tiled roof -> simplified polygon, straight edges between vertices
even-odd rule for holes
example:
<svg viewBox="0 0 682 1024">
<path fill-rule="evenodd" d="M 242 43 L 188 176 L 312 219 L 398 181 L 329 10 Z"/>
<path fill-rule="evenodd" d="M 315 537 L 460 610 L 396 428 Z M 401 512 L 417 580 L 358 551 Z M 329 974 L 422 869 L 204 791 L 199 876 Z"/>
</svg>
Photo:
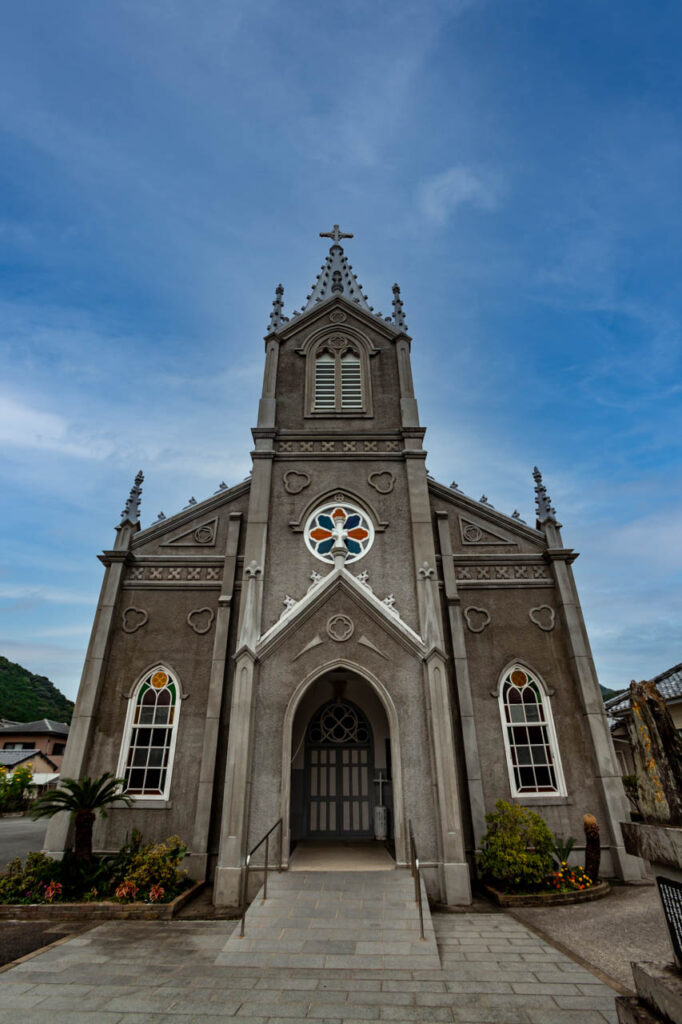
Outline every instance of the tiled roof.
<svg viewBox="0 0 682 1024">
<path fill-rule="evenodd" d="M 0 766 L 4 766 L 8 768 L 13 768 L 17 765 L 36 756 L 46 762 L 57 771 L 57 765 L 41 751 L 34 749 L 29 750 L 0 750 Z"/>
<path fill-rule="evenodd" d="M 667 701 L 682 699 L 682 662 L 666 671 L 652 678 L 662 696 Z M 629 689 L 606 701 L 605 706 L 607 716 L 612 723 L 630 708 Z"/>
<path fill-rule="evenodd" d="M 64 736 L 68 736 L 70 728 L 68 724 L 57 722 L 53 720 L 42 719 L 36 721 L 20 723 L 15 723 L 0 727 L 0 735 L 15 734 L 56 734 Z"/>
</svg>

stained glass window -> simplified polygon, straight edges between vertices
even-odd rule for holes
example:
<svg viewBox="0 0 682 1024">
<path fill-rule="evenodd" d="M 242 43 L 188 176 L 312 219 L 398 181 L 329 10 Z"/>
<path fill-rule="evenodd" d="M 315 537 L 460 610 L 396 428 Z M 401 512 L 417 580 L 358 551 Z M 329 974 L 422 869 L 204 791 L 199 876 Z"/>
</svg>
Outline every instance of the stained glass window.
<svg viewBox="0 0 682 1024">
<path fill-rule="evenodd" d="M 517 665 L 506 674 L 501 686 L 500 703 L 512 794 L 521 796 L 528 794 L 561 794 L 564 790 L 562 774 L 549 700 L 538 681 L 525 669 Z"/>
<path fill-rule="evenodd" d="M 373 543 L 374 533 L 372 523 L 361 510 L 350 504 L 344 503 L 324 506 L 314 511 L 307 521 L 304 533 L 306 543 L 309 549 L 317 558 L 330 563 L 334 562 L 333 549 L 336 543 L 342 544 L 346 552 L 346 562 L 354 561 L 364 556 Z"/>
<path fill-rule="evenodd" d="M 133 796 L 166 797 L 169 787 L 170 775 L 179 707 L 177 683 L 166 669 L 157 668 L 142 681 L 135 694 L 124 741 L 126 752 L 122 773 L 126 783 L 126 792 Z"/>
</svg>

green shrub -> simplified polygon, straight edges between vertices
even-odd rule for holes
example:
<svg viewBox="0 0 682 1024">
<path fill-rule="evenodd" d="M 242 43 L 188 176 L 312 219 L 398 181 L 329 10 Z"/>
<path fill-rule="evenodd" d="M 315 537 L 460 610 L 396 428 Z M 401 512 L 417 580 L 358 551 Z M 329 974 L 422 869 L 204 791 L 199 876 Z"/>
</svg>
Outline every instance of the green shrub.
<svg viewBox="0 0 682 1024">
<path fill-rule="evenodd" d="M 141 834 L 135 830 L 116 854 L 85 861 L 76 857 L 73 852 L 67 851 L 59 862 L 41 853 L 30 853 L 23 865 L 19 858 L 12 861 L 0 875 L 0 903 L 41 903 L 55 900 L 72 902 L 116 899 L 170 902 L 191 883 L 186 874 L 178 869 L 188 850 L 176 835 L 161 843 L 145 843 Z"/>
<path fill-rule="evenodd" d="M 565 838 L 558 834 L 554 834 L 554 854 L 559 864 L 560 865 L 567 862 L 575 844 L 575 837 L 569 837 Z"/>
<path fill-rule="evenodd" d="M 153 887 L 161 886 L 165 893 L 174 892 L 184 881 L 187 873 L 182 873 L 177 869 L 187 853 L 187 848 L 177 836 L 171 836 L 166 842 L 141 846 L 132 857 L 125 875 L 124 882 L 137 887 L 138 891 L 146 896 Z"/>
<path fill-rule="evenodd" d="M 59 863 L 42 853 L 34 852 L 28 854 L 24 865 L 19 858 L 12 860 L 0 875 L 0 903 L 26 903 L 43 902 L 43 892 L 50 882 L 59 872 Z"/>
<path fill-rule="evenodd" d="M 541 816 L 521 806 L 498 801 L 494 812 L 485 816 L 489 828 L 482 841 L 482 850 L 477 861 L 483 877 L 505 891 L 512 890 L 522 892 L 538 888 L 552 869 L 554 840 L 551 832 Z"/>
</svg>

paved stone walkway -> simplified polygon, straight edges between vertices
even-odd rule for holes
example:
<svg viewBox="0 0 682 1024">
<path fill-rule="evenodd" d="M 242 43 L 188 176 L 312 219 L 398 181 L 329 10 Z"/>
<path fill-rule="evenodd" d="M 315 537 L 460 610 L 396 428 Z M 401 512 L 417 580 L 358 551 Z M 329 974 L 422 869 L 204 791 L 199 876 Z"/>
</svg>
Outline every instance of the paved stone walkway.
<svg viewBox="0 0 682 1024">
<path fill-rule="evenodd" d="M 435 914 L 434 921 L 441 962 L 440 968 L 366 970 L 281 967 L 225 967 L 216 963 L 234 926 L 233 921 L 109 922 L 0 974 L 0 1024 L 191 1024 L 208 1024 L 221 1018 L 249 1019 L 252 1024 L 289 1024 L 304 1020 L 322 1024 L 351 1024 L 358 1021 L 428 1022 L 439 1021 L 487 1024 L 616 1024 L 613 992 L 584 969 L 527 930 L 521 923 L 501 913 Z"/>
<path fill-rule="evenodd" d="M 422 884 L 425 939 L 420 939 L 418 911 L 412 877 L 407 870 L 289 873 L 269 876 L 267 900 L 263 901 L 261 891 L 247 911 L 244 939 L 235 930 L 215 962 L 222 966 L 321 968 L 328 969 L 389 969 L 406 970 L 439 968 L 440 964 L 434 931 L 425 891 Z"/>
</svg>

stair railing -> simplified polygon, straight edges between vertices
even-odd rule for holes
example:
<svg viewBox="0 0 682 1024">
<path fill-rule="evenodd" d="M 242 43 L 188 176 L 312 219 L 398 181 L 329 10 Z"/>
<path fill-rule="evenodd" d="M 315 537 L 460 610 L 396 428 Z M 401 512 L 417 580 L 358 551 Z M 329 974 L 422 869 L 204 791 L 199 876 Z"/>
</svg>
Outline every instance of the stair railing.
<svg viewBox="0 0 682 1024">
<path fill-rule="evenodd" d="M 241 900 L 242 910 L 240 937 L 244 937 L 245 931 L 245 920 L 247 908 L 248 883 L 251 858 L 264 842 L 265 844 L 263 901 L 267 900 L 267 888 L 269 864 L 269 842 L 271 834 L 278 828 L 283 826 L 281 816 L 277 821 L 249 852 L 246 857 L 242 879 L 242 896 Z M 282 872 L 282 834 L 280 830 L 279 856 L 277 868 L 278 872 Z"/>
<path fill-rule="evenodd" d="M 415 887 L 415 901 L 418 907 L 420 926 L 420 940 L 425 941 L 423 908 L 422 903 L 421 872 L 420 866 L 411 819 L 409 819 L 408 824 L 410 859 L 411 872 Z"/>
</svg>

